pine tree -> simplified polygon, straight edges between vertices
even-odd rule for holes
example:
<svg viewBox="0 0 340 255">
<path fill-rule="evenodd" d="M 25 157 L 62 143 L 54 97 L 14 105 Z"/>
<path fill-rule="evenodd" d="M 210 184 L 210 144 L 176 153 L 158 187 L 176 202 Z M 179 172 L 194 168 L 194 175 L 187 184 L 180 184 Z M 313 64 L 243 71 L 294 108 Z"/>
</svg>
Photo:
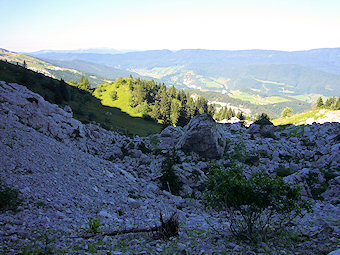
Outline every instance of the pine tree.
<svg viewBox="0 0 340 255">
<path fill-rule="evenodd" d="M 246 118 L 242 111 L 240 111 L 239 113 L 238 111 L 237 118 L 240 120 L 245 120 Z"/>
<path fill-rule="evenodd" d="M 216 111 L 216 107 L 215 104 L 209 104 L 208 107 L 207 111 L 209 112 L 207 113 L 213 117 L 214 116 Z"/>
<path fill-rule="evenodd" d="M 180 105 L 178 100 L 174 99 L 172 99 L 171 104 L 170 114 L 170 118 L 172 125 L 177 125 L 178 120 L 180 116 Z"/>
<path fill-rule="evenodd" d="M 323 108 L 324 105 L 322 97 L 319 97 L 317 101 L 316 107 L 319 108 Z"/>
<path fill-rule="evenodd" d="M 336 102 L 336 98 L 335 97 L 331 97 L 327 99 L 324 105 L 325 108 L 328 109 L 334 109 L 335 107 Z"/>
<path fill-rule="evenodd" d="M 81 76 L 80 81 L 79 85 L 78 83 L 78 88 L 79 88 L 83 90 L 89 91 L 91 88 L 91 86 L 87 78 L 83 76 Z"/>
<path fill-rule="evenodd" d="M 162 175 L 160 178 L 161 185 L 161 189 L 168 191 L 174 195 L 179 195 L 181 190 L 182 190 L 183 183 L 181 182 L 174 169 L 173 166 L 179 163 L 179 157 L 176 153 L 174 149 L 173 151 L 168 153 L 162 163 L 162 168 L 161 173 L 162 171 Z"/>
<path fill-rule="evenodd" d="M 156 101 L 153 106 L 152 109 L 151 113 L 151 117 L 156 120 L 161 118 L 160 105 L 158 101 Z"/>
<path fill-rule="evenodd" d="M 193 99 L 188 95 L 190 94 L 187 94 L 187 98 L 186 111 L 186 115 L 188 119 L 190 119 L 195 116 L 195 109 L 196 109 Z"/>
<path fill-rule="evenodd" d="M 172 86 L 171 86 L 169 90 L 169 94 L 171 98 L 175 98 L 176 100 L 177 96 L 177 91 L 174 85 Z"/>
<path fill-rule="evenodd" d="M 338 97 L 335 107 L 335 110 L 340 110 L 340 97 Z"/>
</svg>

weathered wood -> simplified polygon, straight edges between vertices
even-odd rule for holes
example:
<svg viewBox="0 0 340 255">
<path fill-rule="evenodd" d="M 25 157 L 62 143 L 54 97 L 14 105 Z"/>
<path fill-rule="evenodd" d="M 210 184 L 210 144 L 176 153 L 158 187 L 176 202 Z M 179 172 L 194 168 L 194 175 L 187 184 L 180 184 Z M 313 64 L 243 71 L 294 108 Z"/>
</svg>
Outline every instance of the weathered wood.
<svg viewBox="0 0 340 255">
<path fill-rule="evenodd" d="M 178 231 L 179 225 L 177 216 L 175 211 L 168 220 L 164 222 L 163 219 L 161 212 L 160 215 L 160 220 L 161 224 L 162 225 L 149 228 L 134 228 L 122 230 L 118 230 L 106 233 L 97 233 L 87 234 L 79 236 L 73 237 L 71 238 L 89 238 L 97 236 L 113 236 L 132 233 L 153 232 L 155 232 L 155 236 L 158 238 L 168 238 L 174 236 L 178 236 Z"/>
</svg>

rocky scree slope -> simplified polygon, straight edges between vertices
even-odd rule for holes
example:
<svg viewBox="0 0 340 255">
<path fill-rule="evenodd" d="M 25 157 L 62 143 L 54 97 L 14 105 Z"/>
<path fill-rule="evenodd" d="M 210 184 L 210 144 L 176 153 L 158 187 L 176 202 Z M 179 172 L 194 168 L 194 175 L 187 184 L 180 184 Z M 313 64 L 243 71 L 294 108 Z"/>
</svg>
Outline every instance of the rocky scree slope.
<svg viewBox="0 0 340 255">
<path fill-rule="evenodd" d="M 24 199 L 16 211 L 0 211 L 0 252 L 7 254 L 48 251 L 53 253 L 90 254 L 160 254 L 167 253 L 202 254 L 214 252 L 232 254 L 259 254 L 269 252 L 276 254 L 302 254 L 329 251 L 339 248 L 339 196 L 340 184 L 339 169 L 340 165 L 339 142 L 340 127 L 338 123 L 327 123 L 323 125 L 277 127 L 253 125 L 247 129 L 238 124 L 225 125 L 216 123 L 206 115 L 197 116 L 184 128 L 170 126 L 157 135 L 131 138 L 101 128 L 95 124 L 84 124 L 72 118 L 72 110 L 67 106 L 63 109 L 47 102 L 40 96 L 19 85 L 0 82 L 0 153 L 0 179 L 2 184 L 19 190 L 20 197 Z M 314 211 L 292 226 L 311 238 L 292 244 L 263 243 L 256 247 L 223 237 L 219 233 L 226 233 L 228 222 L 222 219 L 223 214 L 204 210 L 200 201 L 202 185 L 207 178 L 207 170 L 212 159 L 218 165 L 233 160 L 243 164 L 245 174 L 250 175 L 257 171 L 264 171 L 271 175 L 283 175 L 287 182 L 301 186 L 305 197 L 313 201 Z M 101 236 L 89 239 L 78 237 L 90 230 L 89 222 L 100 221 L 98 230 L 103 232 L 134 227 L 148 227 L 159 224 L 159 212 L 168 217 L 176 210 L 180 224 L 179 236 L 168 240 L 155 240 L 150 234 L 128 235 L 113 237 Z M 183 185 L 180 197 L 160 189 L 161 166 L 166 154 L 175 149 L 179 159 L 174 168 Z"/>
</svg>

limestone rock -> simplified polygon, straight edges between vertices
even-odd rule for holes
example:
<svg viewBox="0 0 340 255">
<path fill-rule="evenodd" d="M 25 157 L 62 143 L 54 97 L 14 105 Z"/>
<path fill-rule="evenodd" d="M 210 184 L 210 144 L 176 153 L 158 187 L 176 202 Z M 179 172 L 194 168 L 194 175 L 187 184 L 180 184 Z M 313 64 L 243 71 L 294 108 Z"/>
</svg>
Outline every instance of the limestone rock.
<svg viewBox="0 0 340 255">
<path fill-rule="evenodd" d="M 220 158 L 223 155 L 226 144 L 225 137 L 223 132 L 223 128 L 213 120 L 211 116 L 207 114 L 205 114 L 194 117 L 185 128 L 183 136 L 180 139 L 176 147 L 185 151 L 194 152 L 198 153 L 202 157 L 212 159 Z"/>
</svg>

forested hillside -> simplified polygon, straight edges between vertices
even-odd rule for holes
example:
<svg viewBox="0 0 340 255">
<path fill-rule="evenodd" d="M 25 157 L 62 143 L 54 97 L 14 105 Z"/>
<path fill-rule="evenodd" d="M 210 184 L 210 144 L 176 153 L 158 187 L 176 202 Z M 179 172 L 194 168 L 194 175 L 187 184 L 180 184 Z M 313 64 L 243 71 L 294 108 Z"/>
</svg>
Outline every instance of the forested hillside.
<svg viewBox="0 0 340 255">
<path fill-rule="evenodd" d="M 182 126 L 187 124 L 191 118 L 199 114 L 208 113 L 213 116 L 215 112 L 215 109 L 213 105 L 209 104 L 207 100 L 200 96 L 194 98 L 182 90 L 178 90 L 173 86 L 168 89 L 164 83 L 158 83 L 153 80 L 148 81 L 143 79 L 129 77 L 131 78 L 120 78 L 114 82 L 96 87 L 94 94 L 97 97 L 101 99 L 103 104 L 106 105 L 120 108 L 131 115 L 159 121 L 165 125 L 177 125 Z"/>
<path fill-rule="evenodd" d="M 64 80 L 57 80 L 39 73 L 37 73 L 24 67 L 0 61 L 0 80 L 24 85 L 31 90 L 39 94 L 48 101 L 59 105 L 63 107 L 67 105 L 71 107 L 74 117 L 83 122 L 84 123 L 88 123 L 93 121 L 99 123 L 103 128 L 117 130 L 122 133 L 132 135 L 138 135 L 145 136 L 153 133 L 157 133 L 161 130 L 162 126 L 154 122 L 140 118 L 134 118 L 123 112 L 120 109 L 104 106 L 100 102 L 100 101 L 91 95 L 91 91 L 86 91 L 86 87 L 89 83 L 87 79 L 83 78 L 83 83 L 79 82 L 80 88 L 73 86 L 68 86 Z"/>
<path fill-rule="evenodd" d="M 87 73 L 88 70 L 82 71 L 76 70 L 72 68 L 74 67 L 68 66 L 68 67 L 63 65 L 53 64 L 47 61 L 44 61 L 24 54 L 12 52 L 4 49 L 0 49 L 0 60 L 6 61 L 10 63 L 19 65 L 23 66 L 24 65 L 29 69 L 43 74 L 50 77 L 67 81 L 71 80 L 80 81 L 81 76 L 87 76 L 90 82 L 93 86 L 105 83 L 105 79 L 99 75 L 92 72 Z"/>
</svg>

